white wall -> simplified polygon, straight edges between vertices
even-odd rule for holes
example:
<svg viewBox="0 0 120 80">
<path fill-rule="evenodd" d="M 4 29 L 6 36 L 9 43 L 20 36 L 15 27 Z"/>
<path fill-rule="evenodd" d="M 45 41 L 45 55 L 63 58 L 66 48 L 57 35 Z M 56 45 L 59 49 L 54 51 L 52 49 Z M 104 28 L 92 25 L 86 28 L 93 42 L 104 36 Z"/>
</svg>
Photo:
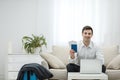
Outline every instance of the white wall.
<svg viewBox="0 0 120 80">
<path fill-rule="evenodd" d="M 2 80 L 3 76 L 4 76 L 5 64 L 4 65 L 5 61 L 6 55 L 8 52 L 8 44 L 9 44 L 13 47 L 11 48 L 13 53 L 19 53 L 23 52 L 22 48 L 22 44 L 21 40 L 23 36 L 27 35 L 30 36 L 32 34 L 41 35 L 39 34 L 44 34 L 47 40 L 48 44 L 48 49 L 50 48 L 52 37 L 51 38 L 52 30 L 53 22 L 52 24 L 53 14 L 53 7 L 54 5 L 53 0 L 0 0 L 0 38 L 1 36 L 0 41 L 0 59 L 0 80 Z"/>
<path fill-rule="evenodd" d="M 101 30 L 104 30 L 99 32 L 103 33 L 104 37 L 104 44 L 109 45 L 115 44 L 119 45 L 120 43 L 120 38 L 119 34 L 120 30 L 120 21 L 119 23 L 120 19 L 120 14 L 119 16 L 120 12 L 120 7 L 119 3 L 120 5 L 120 0 L 99 0 L 99 2 L 101 5 L 101 7 L 99 13 L 99 17 L 101 17 L 100 20 L 101 23 L 98 25 L 101 26 Z"/>
</svg>

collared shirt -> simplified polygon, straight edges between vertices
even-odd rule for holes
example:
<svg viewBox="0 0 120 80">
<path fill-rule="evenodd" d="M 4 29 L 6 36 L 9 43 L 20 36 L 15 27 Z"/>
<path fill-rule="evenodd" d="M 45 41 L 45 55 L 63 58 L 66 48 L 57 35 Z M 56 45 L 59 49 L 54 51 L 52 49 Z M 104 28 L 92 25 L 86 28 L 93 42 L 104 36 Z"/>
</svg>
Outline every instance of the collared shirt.
<svg viewBox="0 0 120 80">
<path fill-rule="evenodd" d="M 97 59 L 101 60 L 102 64 L 104 64 L 104 58 L 102 54 L 102 51 L 99 49 L 101 48 L 99 48 L 91 41 L 89 45 L 89 46 L 86 47 L 83 42 L 84 41 L 80 41 L 80 43 L 78 45 L 78 50 L 77 51 L 79 52 L 75 53 L 75 58 L 73 59 L 70 58 L 69 61 L 70 63 L 74 63 L 80 65 L 80 59 Z"/>
</svg>

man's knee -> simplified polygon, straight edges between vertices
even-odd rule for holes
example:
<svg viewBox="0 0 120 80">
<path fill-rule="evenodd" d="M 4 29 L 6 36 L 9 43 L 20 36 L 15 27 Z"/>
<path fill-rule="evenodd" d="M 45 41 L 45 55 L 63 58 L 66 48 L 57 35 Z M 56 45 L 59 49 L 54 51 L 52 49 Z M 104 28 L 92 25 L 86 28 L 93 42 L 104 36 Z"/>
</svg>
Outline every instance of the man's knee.
<svg viewBox="0 0 120 80">
<path fill-rule="evenodd" d="M 73 63 L 69 63 L 67 66 L 67 72 L 74 72 L 74 65 L 73 67 L 74 64 Z"/>
<path fill-rule="evenodd" d="M 73 63 L 69 63 L 66 67 L 67 67 L 67 71 L 70 72 L 79 72 L 79 70 L 78 67 L 79 69 L 78 65 L 77 65 Z"/>
<path fill-rule="evenodd" d="M 106 71 L 106 66 L 102 65 L 102 72 L 105 73 Z"/>
</svg>

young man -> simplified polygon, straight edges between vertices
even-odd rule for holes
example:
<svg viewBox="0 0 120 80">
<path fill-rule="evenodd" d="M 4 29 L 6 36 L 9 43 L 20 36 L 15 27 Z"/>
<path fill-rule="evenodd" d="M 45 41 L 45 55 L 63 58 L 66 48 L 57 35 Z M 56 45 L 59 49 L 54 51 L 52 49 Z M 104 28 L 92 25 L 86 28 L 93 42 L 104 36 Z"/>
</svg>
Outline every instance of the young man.
<svg viewBox="0 0 120 80">
<path fill-rule="evenodd" d="M 89 26 L 85 26 L 84 28 L 83 26 L 82 33 L 83 40 L 79 43 L 78 48 L 78 50 L 77 55 L 74 50 L 71 49 L 70 52 L 70 61 L 69 59 L 70 62 L 67 66 L 67 71 L 70 72 L 80 72 L 80 59 L 98 59 L 102 61 L 102 65 L 103 63 L 104 65 L 104 59 L 101 51 L 91 40 L 91 39 L 93 35 L 93 29 Z M 102 66 L 102 72 L 105 73 L 106 69 L 107 68 L 103 65 Z"/>
</svg>

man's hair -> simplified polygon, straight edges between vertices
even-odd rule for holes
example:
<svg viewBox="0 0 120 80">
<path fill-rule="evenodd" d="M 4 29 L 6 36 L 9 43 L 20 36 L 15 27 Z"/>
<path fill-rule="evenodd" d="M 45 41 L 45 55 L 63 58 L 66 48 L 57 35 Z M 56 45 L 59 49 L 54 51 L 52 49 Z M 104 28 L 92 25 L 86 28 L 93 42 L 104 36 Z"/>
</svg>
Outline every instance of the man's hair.
<svg viewBox="0 0 120 80">
<path fill-rule="evenodd" d="M 82 30 L 82 34 L 84 31 L 85 30 L 91 30 L 93 35 L 93 30 L 91 26 L 84 26 Z"/>
</svg>

